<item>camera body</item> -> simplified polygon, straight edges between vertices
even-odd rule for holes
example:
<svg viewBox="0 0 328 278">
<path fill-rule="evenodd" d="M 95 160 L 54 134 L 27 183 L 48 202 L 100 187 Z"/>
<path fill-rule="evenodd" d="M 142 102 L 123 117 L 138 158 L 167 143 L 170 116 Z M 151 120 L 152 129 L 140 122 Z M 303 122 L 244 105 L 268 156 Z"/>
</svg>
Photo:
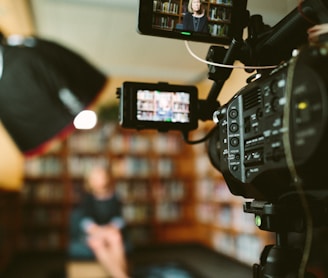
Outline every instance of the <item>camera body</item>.
<svg viewBox="0 0 328 278">
<path fill-rule="evenodd" d="M 209 155 L 214 166 L 223 173 L 230 190 L 233 194 L 260 200 L 276 200 L 284 194 L 295 191 L 289 169 L 287 149 L 291 151 L 293 162 L 303 182 L 305 191 L 325 189 L 328 176 L 325 164 L 328 153 L 327 139 L 328 93 L 328 73 L 326 68 L 328 64 L 328 45 L 303 48 L 298 56 L 268 74 L 249 84 L 238 92 L 227 104 L 221 107 L 215 112 L 218 122 L 216 129 L 209 143 Z"/>
<path fill-rule="evenodd" d="M 137 129 L 156 129 L 160 131 L 179 130 L 187 132 L 198 127 L 198 89 L 194 86 L 175 85 L 166 83 L 152 83 L 130 82 L 124 82 L 121 88 L 119 88 L 117 93 L 120 100 L 119 109 L 119 122 L 122 127 Z"/>
</svg>

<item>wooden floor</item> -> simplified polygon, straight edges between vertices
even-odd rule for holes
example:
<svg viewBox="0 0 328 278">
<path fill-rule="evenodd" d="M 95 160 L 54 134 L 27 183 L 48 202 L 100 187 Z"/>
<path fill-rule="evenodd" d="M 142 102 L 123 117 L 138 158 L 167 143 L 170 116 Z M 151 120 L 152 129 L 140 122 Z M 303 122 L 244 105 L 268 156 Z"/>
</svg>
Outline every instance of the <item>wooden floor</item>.
<svg viewBox="0 0 328 278">
<path fill-rule="evenodd" d="M 66 278 L 107 278 L 106 272 L 105 271 L 101 265 L 96 261 L 70 261 L 66 263 L 65 272 L 65 274 Z"/>
</svg>

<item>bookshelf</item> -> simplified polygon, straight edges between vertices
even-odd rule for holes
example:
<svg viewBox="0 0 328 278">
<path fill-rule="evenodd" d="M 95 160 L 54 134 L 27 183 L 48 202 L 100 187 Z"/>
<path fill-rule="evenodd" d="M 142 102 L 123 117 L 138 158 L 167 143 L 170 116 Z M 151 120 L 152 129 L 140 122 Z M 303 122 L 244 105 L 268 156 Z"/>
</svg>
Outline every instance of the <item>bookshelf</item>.
<svg viewBox="0 0 328 278">
<path fill-rule="evenodd" d="M 153 27 L 156 28 L 168 31 L 172 31 L 182 29 L 183 16 L 188 12 L 188 0 L 172 0 L 168 1 L 162 0 L 153 1 L 153 10 L 154 14 L 153 19 Z M 211 0 L 209 1 L 204 1 L 204 5 L 207 17 L 209 21 L 210 32 L 211 36 L 218 37 L 225 37 L 228 33 L 231 22 L 232 4 L 232 0 Z"/>
<path fill-rule="evenodd" d="M 51 150 L 42 156 L 28 159 L 25 164 L 25 182 L 21 198 L 22 208 L 21 214 L 22 224 L 19 246 L 21 251 L 37 251 L 66 250 L 68 242 L 68 221 L 70 212 L 81 200 L 84 188 L 84 175 L 96 163 L 100 161 L 109 162 L 112 181 L 124 204 L 123 214 L 127 222 L 132 241 L 136 244 L 145 244 L 154 242 L 183 240 L 183 231 L 192 225 L 194 220 L 192 206 L 193 178 L 186 169 L 192 169 L 192 156 L 191 147 L 185 146 L 179 133 L 162 133 L 146 131 L 139 132 L 130 130 L 123 130 L 114 123 L 108 123 L 89 131 L 76 131 L 66 140 L 58 144 Z M 174 231 L 179 229 L 178 238 Z"/>
<path fill-rule="evenodd" d="M 63 144 L 58 143 L 47 153 L 40 157 L 27 159 L 25 163 L 25 180 L 20 200 L 21 204 L 21 210 L 20 214 L 21 224 L 21 232 L 19 238 L 18 245 L 20 251 L 50 251 L 65 250 L 67 243 L 68 212 L 67 211 L 67 185 L 64 155 L 64 148 Z"/>
<path fill-rule="evenodd" d="M 161 133 L 154 131 L 137 131 L 122 129 L 115 123 L 108 123 L 89 131 L 77 131 L 51 151 L 41 157 L 28 160 L 26 164 L 26 176 L 23 194 L 22 234 L 19 243 L 22 250 L 64 250 L 68 242 L 68 219 L 71 211 L 81 200 L 85 173 L 97 162 L 104 160 L 109 162 L 112 180 L 124 204 L 123 214 L 127 222 L 131 239 L 135 245 L 162 243 L 200 242 L 218 252 L 250 265 L 257 261 L 264 246 L 272 241 L 272 234 L 261 231 L 254 225 L 254 215 L 242 212 L 244 199 L 231 194 L 222 176 L 210 163 L 205 144 L 187 145 L 180 134 L 175 132 Z M 195 138 L 202 138 L 209 128 L 205 124 L 192 134 Z"/>
<path fill-rule="evenodd" d="M 183 10 L 182 9 L 182 1 L 180 0 L 166 1 L 155 1 L 157 0 L 153 1 L 153 10 L 154 14 L 153 19 L 153 26 L 156 28 L 169 31 L 173 31 L 178 23 L 181 23 L 181 18 Z"/>
<path fill-rule="evenodd" d="M 138 132 L 119 129 L 113 134 L 108 142 L 108 150 L 110 154 L 112 169 L 112 177 L 115 181 L 117 190 L 124 203 L 124 215 L 128 222 L 133 235 L 136 235 L 134 240 L 140 243 L 151 240 L 157 242 L 178 241 L 184 240 L 183 235 L 175 237 L 177 229 L 182 230 L 191 225 L 194 221 L 191 205 L 191 197 L 193 190 L 193 181 L 189 173 L 185 169 L 191 167 L 192 159 L 191 147 L 185 145 L 180 134 L 172 132 L 168 133 L 162 133 L 151 131 L 140 131 Z"/>
</svg>

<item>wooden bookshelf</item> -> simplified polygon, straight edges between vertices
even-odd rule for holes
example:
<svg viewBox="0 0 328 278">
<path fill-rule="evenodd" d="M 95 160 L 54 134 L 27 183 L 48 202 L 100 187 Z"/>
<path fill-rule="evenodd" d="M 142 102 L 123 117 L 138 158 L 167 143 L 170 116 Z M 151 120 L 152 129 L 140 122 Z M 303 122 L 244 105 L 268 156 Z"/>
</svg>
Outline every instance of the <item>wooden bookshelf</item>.
<svg viewBox="0 0 328 278">
<path fill-rule="evenodd" d="M 183 21 L 183 17 L 188 11 L 188 0 L 158 0 L 153 2 L 153 10 L 154 14 L 153 19 L 153 27 L 164 30 L 172 31 L 181 29 L 181 25 Z M 212 0 L 210 1 L 204 1 L 206 15 L 209 21 L 210 34 L 215 37 L 223 37 L 227 36 L 231 22 L 232 6 L 232 0 Z"/>
<path fill-rule="evenodd" d="M 71 210 L 80 202 L 84 187 L 84 175 L 96 163 L 103 160 L 109 162 L 112 180 L 124 204 L 123 214 L 128 224 L 131 238 L 135 245 L 141 244 L 187 242 L 200 242 L 220 253 L 230 256 L 247 264 L 251 264 L 258 260 L 261 251 L 265 245 L 273 241 L 270 233 L 258 230 L 254 222 L 254 215 L 243 213 L 243 198 L 232 195 L 222 176 L 210 163 L 205 144 L 187 145 L 183 140 L 181 134 L 176 132 L 162 133 L 155 131 L 137 131 L 122 129 L 112 122 L 90 131 L 76 131 L 56 148 L 43 156 L 27 161 L 23 201 L 22 234 L 19 246 L 24 250 L 64 250 L 68 245 L 68 220 Z M 202 138 L 208 130 L 205 124 L 192 134 L 195 138 Z"/>
<path fill-rule="evenodd" d="M 193 195 L 193 178 L 189 170 L 193 168 L 193 157 L 190 146 L 185 145 L 180 134 L 172 132 L 163 134 L 159 132 L 123 130 L 115 124 L 110 123 L 89 131 L 76 131 L 66 140 L 47 153 L 39 157 L 28 159 L 25 166 L 25 182 L 22 197 L 22 231 L 19 242 L 20 249 L 37 251 L 50 250 L 66 250 L 68 242 L 68 221 L 71 210 L 80 202 L 84 188 L 84 178 L 89 169 L 96 163 L 103 160 L 109 162 L 112 179 L 116 189 L 124 204 L 123 214 L 128 223 L 130 234 L 135 244 L 144 244 L 158 242 L 180 241 L 184 240 L 183 232 L 194 224 L 194 219 L 192 203 Z M 176 237 L 175 229 L 179 231 Z"/>
<path fill-rule="evenodd" d="M 68 224 L 67 199 L 67 187 L 65 155 L 64 143 L 57 143 L 49 152 L 39 157 L 31 158 L 27 159 L 25 163 L 25 180 L 20 200 L 21 206 L 20 218 L 21 220 L 21 231 L 18 242 L 19 251 L 38 251 L 65 250 L 67 245 Z"/>
</svg>

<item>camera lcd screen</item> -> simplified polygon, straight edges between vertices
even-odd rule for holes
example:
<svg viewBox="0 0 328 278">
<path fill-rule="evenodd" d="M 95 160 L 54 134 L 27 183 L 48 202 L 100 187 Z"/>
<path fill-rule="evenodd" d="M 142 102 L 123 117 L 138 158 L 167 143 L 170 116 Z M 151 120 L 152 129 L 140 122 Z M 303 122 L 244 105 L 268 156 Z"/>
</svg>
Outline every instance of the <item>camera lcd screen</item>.
<svg viewBox="0 0 328 278">
<path fill-rule="evenodd" d="M 197 87 L 193 86 L 177 85 L 165 83 L 151 83 L 129 82 L 124 82 L 121 90 L 120 117 L 120 124 L 124 127 L 139 129 L 156 129 L 165 131 L 168 130 L 192 130 L 198 127 L 198 94 Z"/>
<path fill-rule="evenodd" d="M 212 1 L 190 0 L 140 0 L 139 6 L 138 29 L 140 33 L 148 35 L 203 42 L 215 43 L 228 45 L 231 41 L 234 33 L 234 27 L 233 22 L 235 17 L 237 17 L 234 5 L 234 0 L 218 0 Z"/>
<path fill-rule="evenodd" d="M 185 92 L 170 92 L 154 90 L 137 90 L 137 120 L 140 121 L 168 122 L 177 123 L 190 123 L 190 94 Z"/>
</svg>

